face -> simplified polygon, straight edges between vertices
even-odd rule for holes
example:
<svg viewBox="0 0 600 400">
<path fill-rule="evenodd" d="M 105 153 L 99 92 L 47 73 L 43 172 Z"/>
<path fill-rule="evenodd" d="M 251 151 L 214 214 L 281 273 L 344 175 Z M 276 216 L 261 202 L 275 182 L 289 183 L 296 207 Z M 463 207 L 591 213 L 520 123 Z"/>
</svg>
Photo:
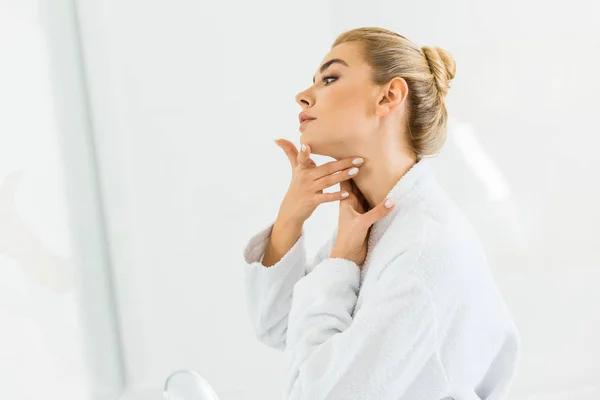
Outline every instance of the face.
<svg viewBox="0 0 600 400">
<path fill-rule="evenodd" d="M 352 156 L 355 149 L 360 149 L 377 126 L 377 116 L 375 112 L 377 97 L 381 90 L 371 79 L 372 68 L 362 59 L 358 43 L 347 42 L 334 47 L 324 58 L 314 77 L 314 84 L 310 87 L 296 96 L 296 100 L 304 112 L 315 119 L 300 126 L 301 138 L 300 142 L 310 144 L 312 153 L 325 155 L 338 159 Z M 332 59 L 339 59 L 343 61 L 330 63 Z"/>
</svg>

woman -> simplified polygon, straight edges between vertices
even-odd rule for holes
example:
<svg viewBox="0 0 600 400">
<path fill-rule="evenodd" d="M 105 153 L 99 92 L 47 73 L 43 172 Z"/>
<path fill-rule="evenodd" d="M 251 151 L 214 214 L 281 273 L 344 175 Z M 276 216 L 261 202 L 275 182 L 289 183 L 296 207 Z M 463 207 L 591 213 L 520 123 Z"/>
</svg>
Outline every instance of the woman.
<svg viewBox="0 0 600 400">
<path fill-rule="evenodd" d="M 319 400 L 323 399 L 504 400 L 516 374 L 520 344 L 518 331 L 491 274 L 482 244 L 469 221 L 436 182 L 428 157 L 437 154 L 445 142 L 447 114 L 444 99 L 456 70 L 452 55 L 440 48 L 418 47 L 401 35 L 382 28 L 358 28 L 339 35 L 314 78 L 313 85 L 295 97 L 302 108 L 301 120 L 313 118 L 301 124 L 301 152 L 287 140 L 278 141 L 292 164 L 292 180 L 276 220 L 251 238 L 244 251 L 248 308 L 259 340 L 286 353 L 289 368 L 285 388 L 286 399 Z M 330 241 L 321 247 L 312 261 L 306 264 L 303 223 L 320 203 L 339 201 L 339 221 Z M 310 151 L 338 160 L 317 167 L 309 157 Z M 323 193 L 322 189 L 340 183 L 341 192 Z"/>
</svg>

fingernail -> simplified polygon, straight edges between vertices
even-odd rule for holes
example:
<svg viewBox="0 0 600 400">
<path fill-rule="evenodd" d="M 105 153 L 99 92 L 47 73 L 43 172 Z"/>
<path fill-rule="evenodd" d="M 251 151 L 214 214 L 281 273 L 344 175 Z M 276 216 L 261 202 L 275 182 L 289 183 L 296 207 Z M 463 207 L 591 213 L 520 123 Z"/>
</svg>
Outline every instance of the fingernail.
<svg viewBox="0 0 600 400">
<path fill-rule="evenodd" d="M 345 198 L 349 196 L 349 193 L 347 192 L 343 192 L 341 195 L 342 198 Z"/>
<path fill-rule="evenodd" d="M 306 151 L 306 147 L 305 144 L 302 144 L 301 148 L 303 152 Z"/>
<path fill-rule="evenodd" d="M 385 203 L 385 207 L 387 208 L 391 208 L 395 203 L 392 199 L 387 199 Z"/>
<path fill-rule="evenodd" d="M 350 173 L 348 174 L 352 176 L 355 175 L 357 172 L 358 174 L 358 168 L 354 168 L 350 169 L 348 173 Z"/>
<path fill-rule="evenodd" d="M 351 162 L 355 165 L 358 165 L 364 162 L 364 159 L 362 158 L 356 158 Z"/>
</svg>

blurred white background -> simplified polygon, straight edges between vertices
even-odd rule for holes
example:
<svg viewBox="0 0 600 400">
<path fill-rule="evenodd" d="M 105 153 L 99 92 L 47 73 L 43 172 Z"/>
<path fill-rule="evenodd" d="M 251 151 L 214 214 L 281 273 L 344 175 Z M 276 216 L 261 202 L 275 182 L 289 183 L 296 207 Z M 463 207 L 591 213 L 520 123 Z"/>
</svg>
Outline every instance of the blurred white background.
<svg viewBox="0 0 600 400">
<path fill-rule="evenodd" d="M 439 181 L 473 223 L 485 246 L 496 279 L 522 335 L 523 353 L 510 400 L 600 400 L 600 295 L 596 288 L 600 279 L 600 131 L 599 127 L 600 3 L 596 1 L 389 1 L 221 2 L 134 0 L 0 0 L 0 393 L 5 399 L 117 400 L 160 400 L 164 380 L 174 369 L 189 368 L 201 372 L 222 400 L 279 399 L 283 376 L 283 354 L 260 343 L 253 335 L 244 299 L 242 251 L 249 237 L 275 218 L 291 177 L 287 157 L 271 140 L 283 137 L 299 145 L 296 94 L 310 85 L 313 76 L 337 34 L 361 26 L 380 26 L 396 31 L 421 46 L 439 46 L 453 53 L 458 68 L 447 99 L 450 118 L 447 144 L 432 162 Z M 320 206 L 306 225 L 309 255 L 326 239 L 337 221 L 337 202 Z M 318 165 L 330 159 L 313 155 Z"/>
</svg>

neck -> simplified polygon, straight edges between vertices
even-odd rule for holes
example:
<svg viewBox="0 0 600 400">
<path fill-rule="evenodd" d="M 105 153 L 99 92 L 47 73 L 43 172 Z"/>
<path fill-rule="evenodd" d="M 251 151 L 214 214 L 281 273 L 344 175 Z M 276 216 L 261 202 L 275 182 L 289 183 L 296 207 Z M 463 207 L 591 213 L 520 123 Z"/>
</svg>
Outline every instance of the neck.
<svg viewBox="0 0 600 400">
<path fill-rule="evenodd" d="M 407 152 L 389 151 L 384 151 L 376 156 L 360 155 L 366 160 L 360 167 L 360 172 L 353 180 L 362 193 L 369 205 L 369 209 L 373 208 L 384 201 L 385 197 L 394 186 L 417 161 L 416 155 Z"/>
</svg>

